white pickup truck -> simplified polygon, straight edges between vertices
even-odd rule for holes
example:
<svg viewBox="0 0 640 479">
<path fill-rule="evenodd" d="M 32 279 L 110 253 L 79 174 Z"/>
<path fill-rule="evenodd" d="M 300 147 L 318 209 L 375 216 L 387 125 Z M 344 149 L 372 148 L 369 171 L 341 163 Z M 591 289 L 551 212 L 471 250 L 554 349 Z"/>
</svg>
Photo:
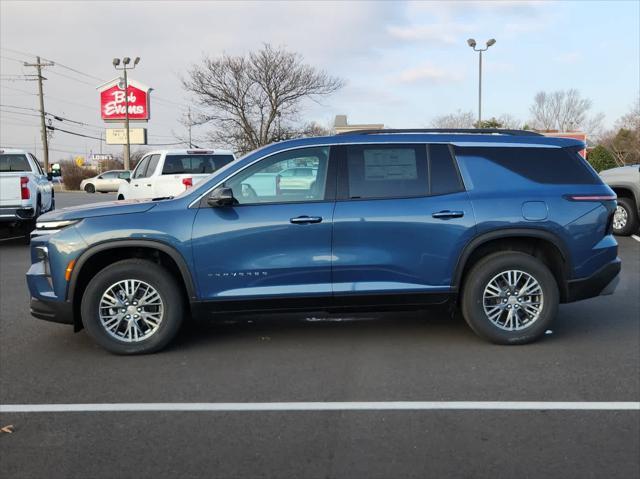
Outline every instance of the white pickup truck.
<svg viewBox="0 0 640 479">
<path fill-rule="evenodd" d="M 35 221 L 39 215 L 55 209 L 55 199 L 52 184 L 37 160 L 32 154 L 22 150 L 10 149 L 0 149 L 0 225 L 5 226 L 16 226 L 23 225 L 28 226 L 26 233 L 27 237 L 35 225 Z"/>
<path fill-rule="evenodd" d="M 130 178 L 127 182 L 120 185 L 117 195 L 117 200 L 169 197 L 177 196 L 235 159 L 232 151 L 222 150 L 212 150 L 191 149 L 187 150 L 166 150 L 154 151 L 147 154 L 139 161 Z"/>
</svg>

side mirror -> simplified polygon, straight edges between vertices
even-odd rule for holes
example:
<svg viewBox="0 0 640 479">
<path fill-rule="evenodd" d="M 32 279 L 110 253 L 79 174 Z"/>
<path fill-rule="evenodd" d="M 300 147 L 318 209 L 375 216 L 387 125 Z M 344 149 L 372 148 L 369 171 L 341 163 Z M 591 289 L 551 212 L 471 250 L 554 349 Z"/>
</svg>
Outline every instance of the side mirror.
<svg viewBox="0 0 640 479">
<path fill-rule="evenodd" d="M 48 172 L 46 176 L 48 181 L 52 181 L 53 177 L 53 174 L 50 172 Z"/>
<path fill-rule="evenodd" d="M 215 207 L 229 206 L 234 204 L 237 202 L 233 195 L 233 192 L 231 188 L 221 187 L 216 189 L 211 193 L 207 199 L 208 206 Z"/>
</svg>

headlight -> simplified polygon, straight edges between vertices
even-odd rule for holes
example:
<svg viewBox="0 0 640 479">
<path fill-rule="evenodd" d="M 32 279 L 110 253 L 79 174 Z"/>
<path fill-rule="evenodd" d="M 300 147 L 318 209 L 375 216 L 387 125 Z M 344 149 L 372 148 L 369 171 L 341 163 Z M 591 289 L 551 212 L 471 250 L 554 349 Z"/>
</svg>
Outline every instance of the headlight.
<svg viewBox="0 0 640 479">
<path fill-rule="evenodd" d="M 47 221 L 36 222 L 36 229 L 43 230 L 58 230 L 67 227 L 81 221 L 76 219 L 76 220 Z"/>
</svg>

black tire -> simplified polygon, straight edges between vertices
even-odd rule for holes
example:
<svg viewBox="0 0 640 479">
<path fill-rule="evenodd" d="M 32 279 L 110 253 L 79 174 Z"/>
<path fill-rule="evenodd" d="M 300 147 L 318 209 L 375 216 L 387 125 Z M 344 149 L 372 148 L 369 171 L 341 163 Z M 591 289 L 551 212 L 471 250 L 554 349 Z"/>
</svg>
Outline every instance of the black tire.
<svg viewBox="0 0 640 479">
<path fill-rule="evenodd" d="M 86 184 L 84 190 L 88 193 L 95 193 L 95 186 L 92 184 Z"/>
<path fill-rule="evenodd" d="M 125 199 L 123 195 L 121 193 L 119 196 L 118 194 L 117 200 L 123 200 Z"/>
<path fill-rule="evenodd" d="M 152 353 L 163 349 L 176 335 L 182 322 L 185 311 L 185 301 L 181 293 L 181 289 L 172 276 L 163 268 L 157 264 L 150 261 L 137 259 L 127 259 L 115 263 L 105 268 L 96 274 L 89 283 L 83 294 L 81 305 L 81 314 L 83 323 L 89 335 L 100 345 L 112 353 L 126 355 Z M 156 290 L 162 300 L 164 313 L 157 329 L 148 338 L 133 342 L 128 342 L 118 339 L 109 333 L 101 323 L 98 310 L 102 296 L 112 285 L 127 279 L 132 279 L 145 282 Z M 123 319 L 123 328 L 127 323 Z"/>
<path fill-rule="evenodd" d="M 622 209 L 627 218 L 621 219 L 622 224 L 616 227 L 616 222 L 614 221 L 613 231 L 615 235 L 624 236 L 629 236 L 638 231 L 639 225 L 638 213 L 634 202 L 631 198 L 622 197 L 617 199 L 618 207 Z"/>
<path fill-rule="evenodd" d="M 557 314 L 559 301 L 559 295 L 558 286 L 554 276 L 546 265 L 536 257 L 520 252 L 496 252 L 485 257 L 473 266 L 465 278 L 462 295 L 462 312 L 466 321 L 473 331 L 482 337 L 496 344 L 525 344 L 536 340 L 544 334 Z M 486 287 L 496 275 L 509 270 L 515 270 L 527 273 L 537 281 L 542 291 L 542 308 L 537 319 L 530 325 L 518 330 L 508 330 L 500 328 L 489 319 L 484 307 L 484 292 Z M 521 308 L 520 305 L 513 304 L 513 308 Z M 506 301 L 516 301 L 515 294 L 513 298 Z M 518 314 L 524 313 L 523 308 Z M 512 308 L 510 304 L 504 307 Z"/>
</svg>

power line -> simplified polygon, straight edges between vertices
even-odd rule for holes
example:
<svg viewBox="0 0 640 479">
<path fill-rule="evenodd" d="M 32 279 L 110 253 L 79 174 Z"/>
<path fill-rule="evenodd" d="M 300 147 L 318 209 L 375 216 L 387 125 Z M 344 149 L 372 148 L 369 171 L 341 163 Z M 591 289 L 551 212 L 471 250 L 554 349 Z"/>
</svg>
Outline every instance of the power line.
<svg viewBox="0 0 640 479">
<path fill-rule="evenodd" d="M 10 90 L 11 90 L 27 94 L 28 95 L 37 96 L 34 93 L 12 87 L 2 86 L 0 89 L 0 91 L 5 89 Z"/>
<path fill-rule="evenodd" d="M 53 73 L 56 75 L 81 83 L 92 87 L 95 88 L 95 85 L 93 84 L 65 74 L 58 72 L 51 71 L 51 73 Z M 56 64 L 57 66 L 61 66 L 60 64 Z"/>
<path fill-rule="evenodd" d="M 93 139 L 98 140 L 104 143 L 104 139 L 91 136 L 63 129 L 49 125 L 48 124 L 47 129 L 55 131 L 58 131 L 77 136 Z"/>
</svg>

